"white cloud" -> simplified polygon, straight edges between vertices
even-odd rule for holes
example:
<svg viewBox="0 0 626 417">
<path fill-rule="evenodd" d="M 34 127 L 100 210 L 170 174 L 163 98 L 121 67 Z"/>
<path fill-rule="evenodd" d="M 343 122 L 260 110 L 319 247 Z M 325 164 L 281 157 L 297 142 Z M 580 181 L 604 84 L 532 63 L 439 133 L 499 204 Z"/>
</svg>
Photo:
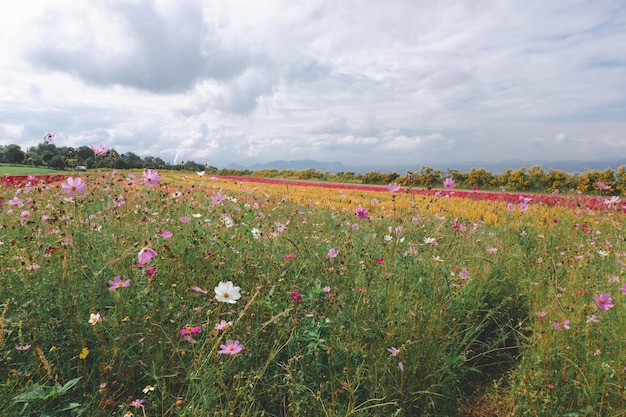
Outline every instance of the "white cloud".
<svg viewBox="0 0 626 417">
<path fill-rule="evenodd" d="M 184 159 L 224 166 L 232 162 L 265 162 L 280 158 L 353 161 L 357 155 L 360 163 L 391 163 L 399 160 L 416 161 L 494 160 L 516 158 L 539 159 L 583 159 L 618 155 L 626 138 L 626 13 L 620 0 L 555 2 L 533 0 L 522 3 L 511 2 L 405 1 L 366 4 L 359 0 L 302 2 L 232 0 L 228 1 L 116 0 L 98 3 L 35 0 L 0 11 L 0 120 L 0 144 L 14 141 L 26 147 L 38 143 L 47 131 L 59 132 L 58 144 L 72 146 L 101 142 L 120 151 L 157 156 L 169 161 Z"/>
</svg>

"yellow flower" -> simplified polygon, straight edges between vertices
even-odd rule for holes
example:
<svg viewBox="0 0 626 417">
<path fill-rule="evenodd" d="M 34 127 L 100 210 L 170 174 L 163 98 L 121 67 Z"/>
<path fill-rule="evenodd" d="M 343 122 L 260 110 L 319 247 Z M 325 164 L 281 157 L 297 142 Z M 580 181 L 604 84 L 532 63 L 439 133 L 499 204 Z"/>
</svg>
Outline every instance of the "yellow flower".
<svg viewBox="0 0 626 417">
<path fill-rule="evenodd" d="M 89 349 L 86 347 L 84 347 L 79 354 L 79 359 L 83 360 L 87 357 L 89 353 Z"/>
</svg>

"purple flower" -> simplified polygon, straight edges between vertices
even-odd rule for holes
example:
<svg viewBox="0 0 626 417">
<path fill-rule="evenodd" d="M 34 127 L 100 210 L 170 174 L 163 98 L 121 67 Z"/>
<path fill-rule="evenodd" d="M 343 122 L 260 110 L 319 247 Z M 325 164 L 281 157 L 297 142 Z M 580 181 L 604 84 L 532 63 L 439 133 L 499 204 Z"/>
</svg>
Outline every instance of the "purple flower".
<svg viewBox="0 0 626 417">
<path fill-rule="evenodd" d="M 356 209 L 355 213 L 358 219 L 365 219 L 367 218 L 369 214 L 367 210 L 361 206 L 360 206 Z"/>
<path fill-rule="evenodd" d="M 161 180 L 161 176 L 159 176 L 156 170 L 149 169 L 145 169 L 143 173 L 143 178 L 145 183 L 151 186 L 157 185 L 160 181 Z"/>
<path fill-rule="evenodd" d="M 594 299 L 599 308 L 603 310 L 607 310 L 614 307 L 614 305 L 611 298 L 609 294 L 604 293 L 600 293 L 602 294 L 592 296 Z"/>
<path fill-rule="evenodd" d="M 332 248 L 327 252 L 328 257 L 332 259 L 337 257 L 339 253 L 338 249 Z"/>
<path fill-rule="evenodd" d="M 469 274 L 466 268 L 464 267 L 462 267 L 462 269 L 460 273 L 459 272 L 459 276 L 464 282 L 469 276 Z"/>
<path fill-rule="evenodd" d="M 611 188 L 611 187 L 607 185 L 602 182 L 599 181 L 594 184 L 598 189 L 603 190 L 610 190 Z"/>
<path fill-rule="evenodd" d="M 455 181 L 451 178 L 445 178 L 443 182 L 444 187 L 448 190 L 453 190 L 456 185 Z"/>
</svg>

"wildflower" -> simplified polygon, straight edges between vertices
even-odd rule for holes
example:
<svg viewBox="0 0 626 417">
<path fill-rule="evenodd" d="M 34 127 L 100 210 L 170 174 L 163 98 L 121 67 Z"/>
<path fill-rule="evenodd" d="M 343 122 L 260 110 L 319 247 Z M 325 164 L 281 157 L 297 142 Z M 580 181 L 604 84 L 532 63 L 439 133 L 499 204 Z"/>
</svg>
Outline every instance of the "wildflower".
<svg viewBox="0 0 626 417">
<path fill-rule="evenodd" d="M 399 369 L 402 371 L 404 371 L 404 366 L 402 361 L 399 361 L 398 364 Z"/>
<path fill-rule="evenodd" d="M 601 190 L 610 190 L 611 188 L 611 187 L 607 185 L 602 182 L 599 181 L 594 184 L 596 188 L 600 189 Z"/>
<path fill-rule="evenodd" d="M 224 302 L 234 304 L 237 300 L 241 298 L 240 291 L 240 287 L 236 286 L 235 287 L 231 281 L 225 283 L 220 281 L 217 287 L 215 287 L 214 291 L 216 295 L 216 299 L 221 302 Z"/>
<path fill-rule="evenodd" d="M 400 349 L 393 347 L 386 348 L 393 357 L 394 357 L 398 355 L 400 353 Z"/>
<path fill-rule="evenodd" d="M 590 315 L 592 316 L 587 316 L 586 318 L 586 322 L 587 324 L 592 323 L 597 323 L 601 320 L 597 319 L 597 318 L 595 314 Z"/>
<path fill-rule="evenodd" d="M 172 237 L 173 235 L 174 234 L 170 231 L 166 230 L 161 230 L 160 233 L 161 237 L 165 239 L 168 239 Z"/>
<path fill-rule="evenodd" d="M 357 217 L 357 218 L 362 219 L 367 219 L 367 218 L 369 214 L 367 210 L 368 209 L 366 209 L 359 205 L 360 206 L 356 209 L 355 213 Z"/>
<path fill-rule="evenodd" d="M 251 233 L 254 239 L 258 239 L 262 236 L 262 232 L 258 229 L 257 228 L 253 228 L 251 231 Z"/>
<path fill-rule="evenodd" d="M 223 217 L 223 221 L 226 228 L 230 228 L 234 226 L 234 222 L 232 218 L 228 216 L 224 215 Z"/>
<path fill-rule="evenodd" d="M 453 190 L 456 185 L 455 181 L 451 178 L 445 178 L 443 182 L 444 187 L 448 190 Z"/>
<path fill-rule="evenodd" d="M 179 221 L 182 223 L 186 223 L 190 222 L 191 218 L 187 216 L 183 216 L 179 218 Z"/>
<path fill-rule="evenodd" d="M 614 305 L 611 298 L 609 294 L 604 293 L 600 293 L 602 294 L 592 296 L 594 299 L 599 308 L 603 310 L 607 310 L 614 307 Z"/>
<path fill-rule="evenodd" d="M 428 237 L 424 237 L 423 241 L 425 245 L 426 244 L 429 244 L 433 246 L 437 246 L 438 244 L 436 238 Z"/>
<path fill-rule="evenodd" d="M 220 350 L 216 353 L 221 354 L 227 354 L 234 355 L 242 351 L 244 347 L 243 346 L 239 341 L 235 341 L 229 339 L 224 346 L 224 344 L 220 345 Z"/>
<path fill-rule="evenodd" d="M 105 145 L 101 145 L 103 144 L 95 146 L 94 145 L 90 145 L 91 150 L 93 151 L 95 155 L 100 156 L 105 156 L 107 151 L 110 149 Z"/>
<path fill-rule="evenodd" d="M 145 272 L 146 276 L 150 278 L 154 277 L 156 275 L 157 269 L 156 267 L 150 267 L 146 268 L 144 272 Z"/>
<path fill-rule="evenodd" d="M 84 360 L 88 356 L 90 351 L 89 350 L 87 347 L 83 347 L 81 351 L 78 356 L 80 358 L 78 359 Z"/>
<path fill-rule="evenodd" d="M 561 323 L 557 322 L 554 323 L 554 328 L 558 330 L 559 329 L 563 328 L 566 329 L 570 329 L 569 322 L 570 324 L 570 320 L 568 318 Z"/>
<path fill-rule="evenodd" d="M 118 288 L 126 287 L 130 286 L 130 279 L 124 280 L 119 276 L 117 276 L 112 280 L 108 281 L 109 287 L 109 291 L 112 292 L 116 290 Z"/>
<path fill-rule="evenodd" d="M 494 253 L 498 252 L 498 248 L 494 247 L 490 247 L 492 248 L 487 248 L 487 252 L 490 253 Z"/>
<path fill-rule="evenodd" d="M 290 253 L 284 256 L 284 258 L 285 260 L 289 260 L 293 258 L 295 255 L 292 253 Z"/>
<path fill-rule="evenodd" d="M 143 175 L 144 182 L 151 186 L 157 185 L 160 181 L 161 180 L 161 176 L 159 176 L 156 170 L 149 169 L 145 169 L 147 170 L 144 170 Z"/>
<path fill-rule="evenodd" d="M 204 294 L 208 294 L 209 291 L 208 290 L 204 290 L 198 286 L 193 286 L 190 288 L 194 291 L 199 292 Z"/>
<path fill-rule="evenodd" d="M 339 253 L 339 250 L 335 249 L 336 248 L 331 248 L 328 252 L 327 254 L 329 258 L 333 259 L 337 257 Z"/>
<path fill-rule="evenodd" d="M 536 313 L 537 317 L 543 318 L 544 317 L 547 315 L 547 312 L 543 311 L 537 311 Z"/>
<path fill-rule="evenodd" d="M 150 385 L 146 385 L 146 387 L 141 391 L 145 394 L 149 393 L 153 391 L 154 391 L 155 387 Z"/>
<path fill-rule="evenodd" d="M 138 260 L 139 266 L 143 266 L 149 264 L 153 258 L 157 256 L 157 252 L 149 247 L 145 247 L 140 250 L 140 251 L 138 255 Z"/>
<path fill-rule="evenodd" d="M 626 294 L 626 283 L 624 283 L 620 289 L 621 292 L 625 294 Z"/>
<path fill-rule="evenodd" d="M 302 301 L 303 299 L 301 295 L 298 291 L 293 291 L 291 294 L 291 299 L 292 297 L 293 301 L 297 303 Z"/>
<path fill-rule="evenodd" d="M 219 331 L 225 330 L 225 329 L 233 326 L 232 320 L 227 322 L 224 320 L 222 320 L 218 323 L 216 323 L 214 328 Z"/>
<path fill-rule="evenodd" d="M 391 183 L 386 186 L 386 187 L 388 191 L 393 193 L 401 191 L 402 189 L 400 185 L 396 183 Z"/>
<path fill-rule="evenodd" d="M 375 262 L 381 264 L 385 262 L 385 261 L 384 257 L 380 257 L 382 258 L 377 258 L 376 257 Z"/>
<path fill-rule="evenodd" d="M 70 197 L 74 196 L 76 192 L 80 193 L 84 193 L 86 190 L 86 186 L 84 182 L 79 178 L 68 177 L 66 182 L 62 183 L 61 187 Z"/>
<path fill-rule="evenodd" d="M 102 321 L 102 319 L 99 312 L 94 314 L 92 313 L 90 314 L 90 318 L 88 322 L 90 324 L 94 325 L 97 323 Z"/>
<path fill-rule="evenodd" d="M 15 348 L 16 350 L 21 351 L 26 351 L 32 346 L 29 344 L 25 344 L 27 345 L 16 345 Z"/>
<path fill-rule="evenodd" d="M 144 408 L 144 400 L 142 399 L 136 399 L 130 403 L 130 406 L 136 408 L 136 409 L 140 408 Z"/>
<path fill-rule="evenodd" d="M 464 282 L 469 276 L 469 274 L 466 268 L 464 267 L 462 267 L 462 269 L 460 273 L 459 272 L 459 276 Z"/>
</svg>

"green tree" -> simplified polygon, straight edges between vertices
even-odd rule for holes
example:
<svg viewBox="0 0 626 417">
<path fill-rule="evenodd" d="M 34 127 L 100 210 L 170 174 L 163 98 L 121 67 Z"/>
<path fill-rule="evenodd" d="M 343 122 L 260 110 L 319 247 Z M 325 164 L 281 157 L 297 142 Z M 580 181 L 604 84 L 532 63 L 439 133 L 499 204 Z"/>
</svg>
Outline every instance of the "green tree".
<svg viewBox="0 0 626 417">
<path fill-rule="evenodd" d="M 528 176 L 525 168 L 521 168 L 511 172 L 507 182 L 507 187 L 516 190 L 528 190 L 530 184 Z"/>
<path fill-rule="evenodd" d="M 467 182 L 468 185 L 471 186 L 475 185 L 479 187 L 489 187 L 495 185 L 496 181 L 495 176 L 491 172 L 486 170 L 483 168 L 473 168 L 468 175 Z"/>
<path fill-rule="evenodd" d="M 544 169 L 541 166 L 536 165 L 529 167 L 527 174 L 528 178 L 529 188 L 533 190 L 541 190 L 547 188 L 547 175 Z"/>
<path fill-rule="evenodd" d="M 60 155 L 56 155 L 52 157 L 52 158 L 48 163 L 49 168 L 60 169 L 65 169 L 66 166 L 62 156 Z"/>
<path fill-rule="evenodd" d="M 25 158 L 25 154 L 22 150 L 20 146 L 15 144 L 11 144 L 3 148 L 4 153 L 4 157 L 5 161 L 11 164 L 19 164 L 23 163 Z"/>
</svg>

